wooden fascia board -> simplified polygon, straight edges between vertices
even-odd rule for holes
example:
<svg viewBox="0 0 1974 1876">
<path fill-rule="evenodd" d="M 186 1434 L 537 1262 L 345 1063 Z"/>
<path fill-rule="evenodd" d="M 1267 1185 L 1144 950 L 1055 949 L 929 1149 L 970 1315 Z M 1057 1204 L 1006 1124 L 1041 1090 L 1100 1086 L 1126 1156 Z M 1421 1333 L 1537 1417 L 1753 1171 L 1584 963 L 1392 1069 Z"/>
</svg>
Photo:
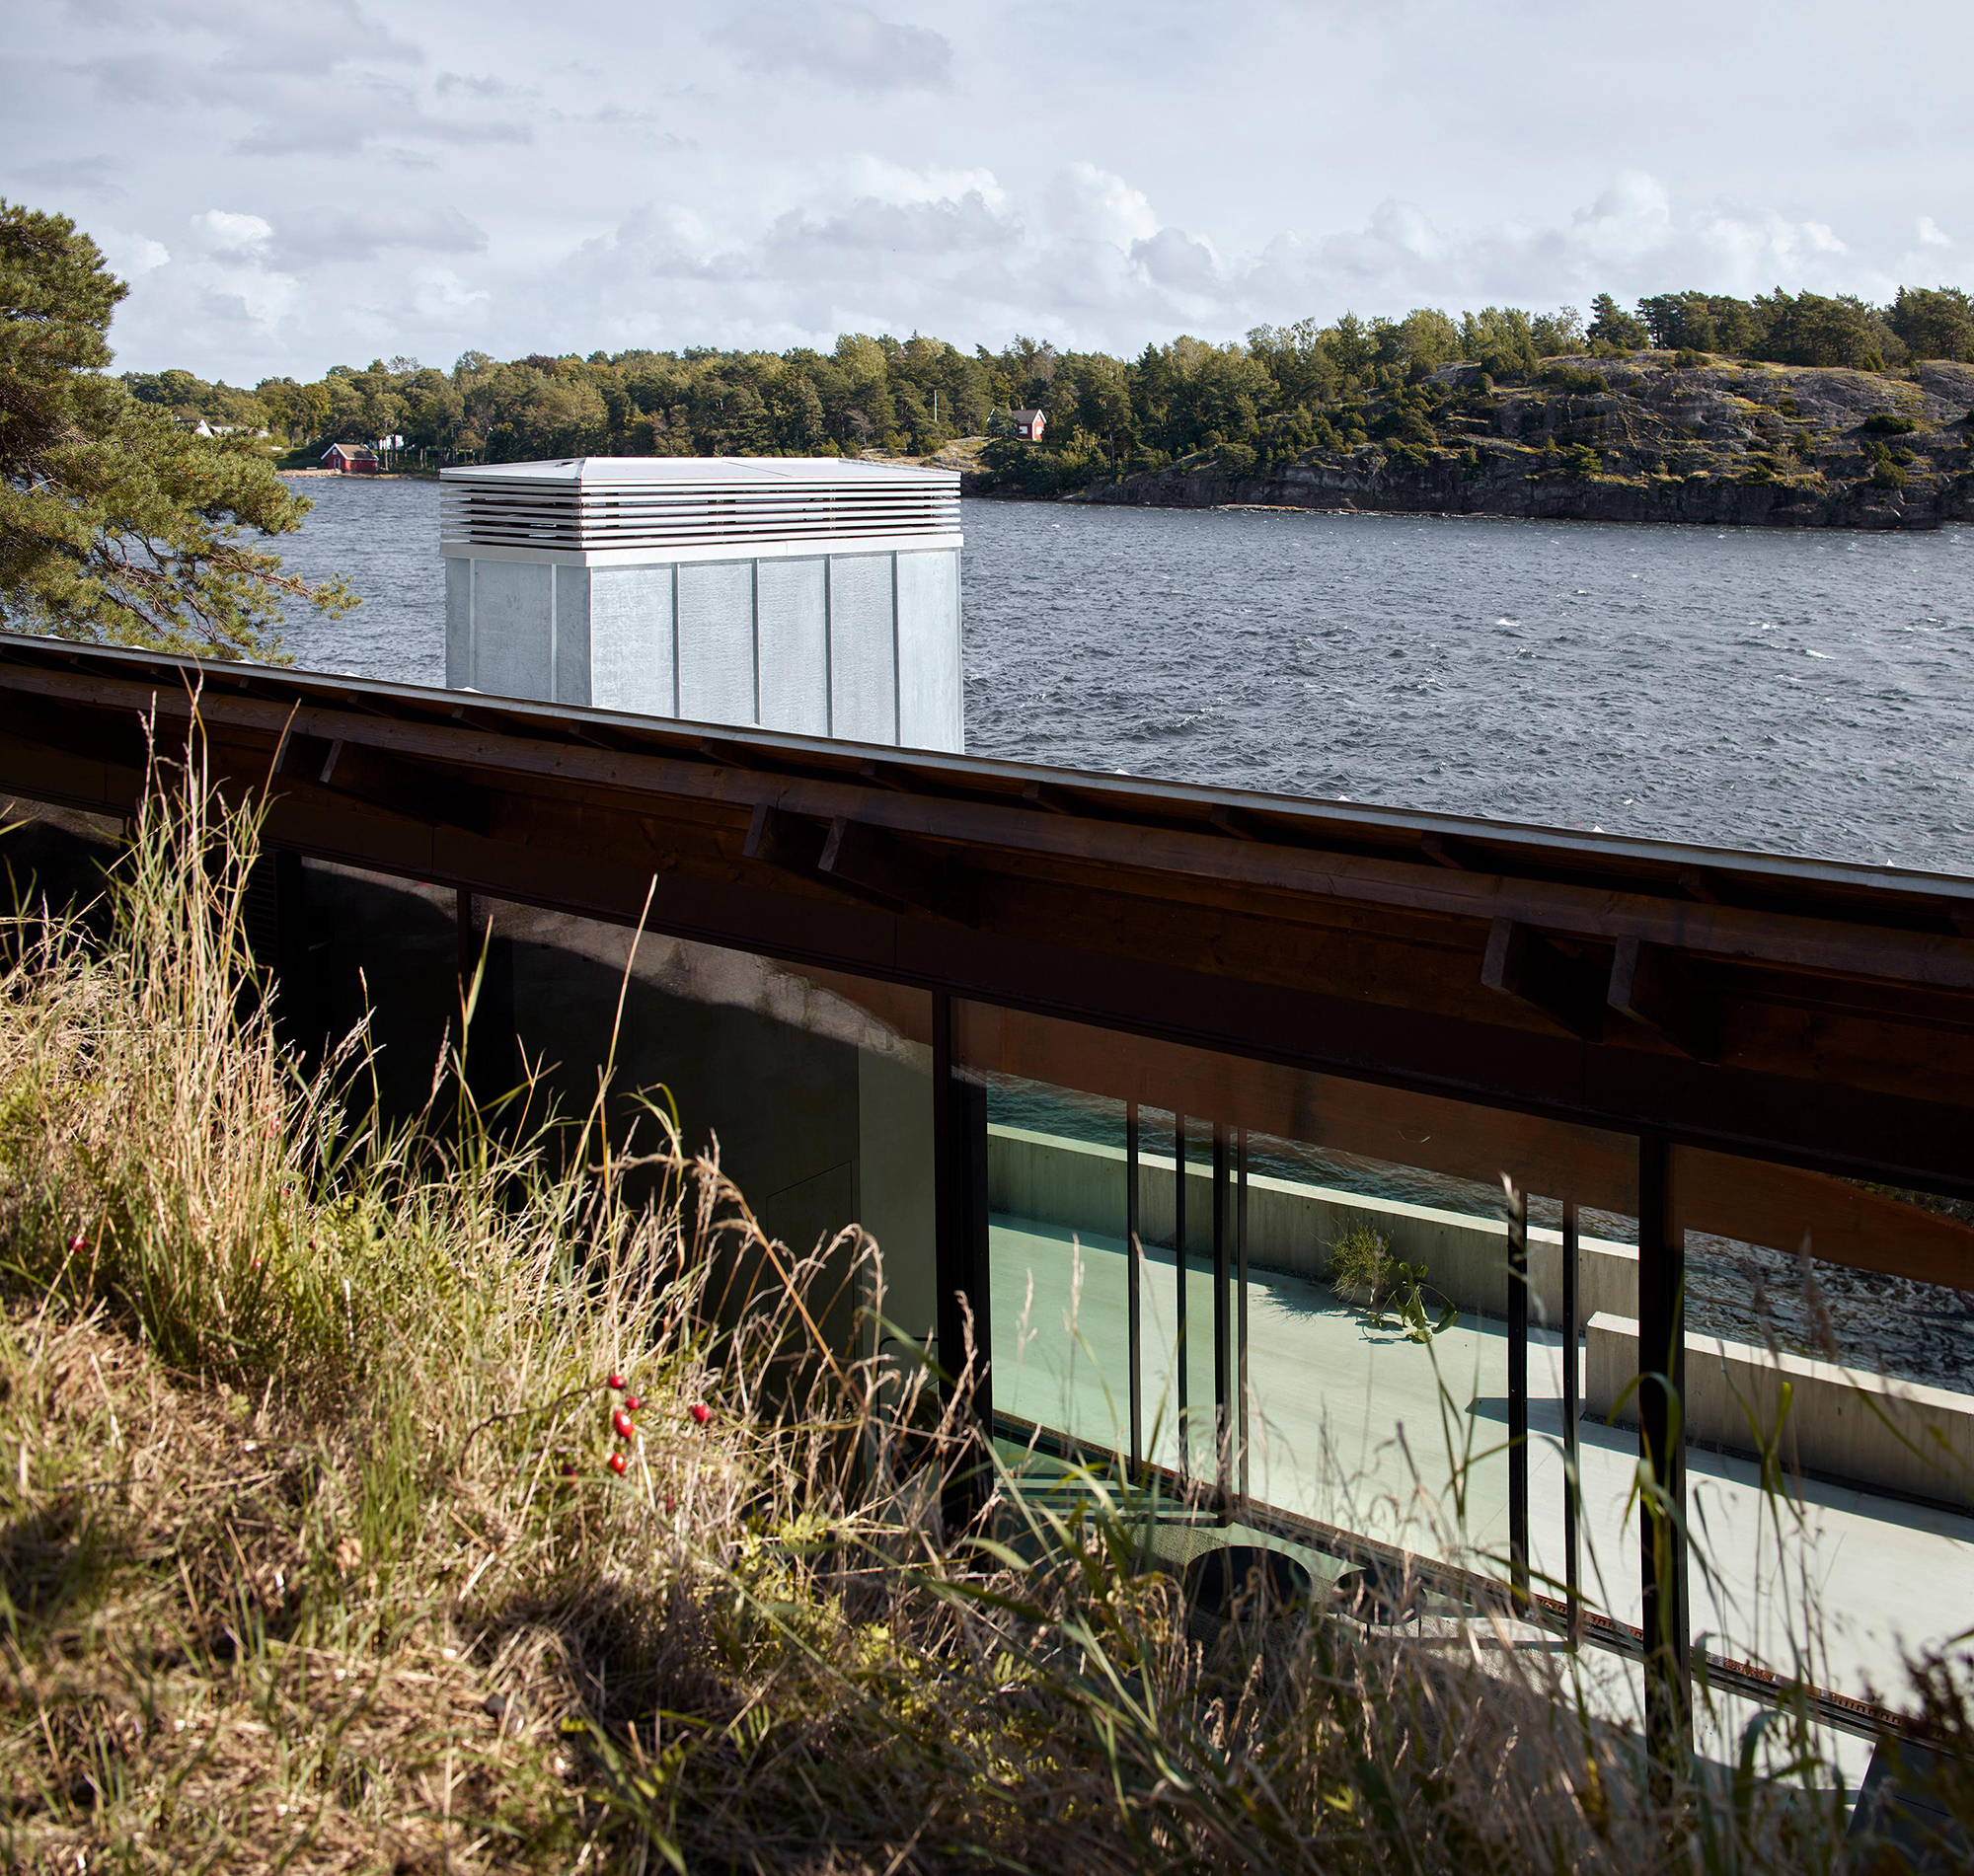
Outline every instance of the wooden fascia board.
<svg viewBox="0 0 1974 1876">
<path fill-rule="evenodd" d="M 1215 832 L 1117 823 L 964 797 L 909 794 L 846 779 L 789 777 L 678 758 L 620 753 L 330 708 L 205 693 L 198 712 L 210 723 L 235 723 L 274 739 L 292 718 L 296 730 L 330 740 L 344 739 L 473 769 L 485 785 L 506 776 L 519 788 L 534 780 L 718 804 L 747 816 L 760 801 L 826 823 L 842 815 L 904 836 L 1209 881 L 1230 890 L 1264 888 L 1285 894 L 1408 910 L 1489 924 L 1502 917 L 1553 935 L 1612 942 L 1629 938 L 1669 948 L 1815 973 L 1974 992 L 1974 940 L 1677 899 L 1230 839 Z M 115 707 L 190 716 L 192 697 L 132 681 L 65 673 L 41 686 L 35 671 L 9 671 L 8 684 Z"/>
</svg>

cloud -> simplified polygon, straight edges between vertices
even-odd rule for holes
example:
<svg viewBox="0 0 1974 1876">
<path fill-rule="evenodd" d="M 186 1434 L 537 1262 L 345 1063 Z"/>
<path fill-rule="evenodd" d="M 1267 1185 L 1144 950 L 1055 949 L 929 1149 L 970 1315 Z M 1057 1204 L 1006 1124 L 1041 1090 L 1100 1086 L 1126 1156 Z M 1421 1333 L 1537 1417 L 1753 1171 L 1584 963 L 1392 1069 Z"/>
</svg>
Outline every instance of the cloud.
<svg viewBox="0 0 1974 1876">
<path fill-rule="evenodd" d="M 1952 240 L 1931 216 L 1921 216 L 1917 223 L 1917 236 L 1922 246 L 1935 247 L 1949 247 L 1953 245 Z"/>
<path fill-rule="evenodd" d="M 89 24 L 120 38 L 165 34 L 218 46 L 203 61 L 214 71 L 244 75 L 319 78 L 337 68 L 353 65 L 421 65 L 425 55 L 419 46 L 400 37 L 351 0 L 311 0 L 307 6 L 268 7 L 258 0 L 86 0 L 70 9 Z M 113 55 L 83 66 L 126 63 Z"/>
<path fill-rule="evenodd" d="M 273 231 L 266 219 L 257 215 L 214 208 L 192 217 L 191 224 L 200 247 L 207 253 L 234 255 L 264 251 Z"/>
<path fill-rule="evenodd" d="M 459 256 L 485 253 L 489 245 L 487 234 L 454 207 L 428 208 L 366 208 L 354 210 L 315 210 L 286 218 L 269 246 L 270 259 L 279 264 L 299 268 L 319 264 L 344 265 L 372 260 L 389 250 L 422 256 Z"/>
<path fill-rule="evenodd" d="M 492 75 L 476 75 L 446 71 L 438 75 L 433 89 L 439 97 L 461 96 L 483 101 L 514 103 L 528 102 L 540 98 L 539 89 L 531 85 L 513 83 Z"/>
<path fill-rule="evenodd" d="M 426 111 L 410 88 L 371 81 L 358 96 L 354 87 L 291 100 L 290 108 L 267 116 L 235 146 L 239 154 L 254 156 L 350 155 L 359 152 L 422 143 L 453 147 L 532 143 L 533 123 L 522 119 L 484 117 L 443 117 Z"/>
<path fill-rule="evenodd" d="M 92 235 L 114 273 L 127 281 L 133 281 L 169 263 L 172 259 L 171 251 L 162 243 L 147 236 L 130 234 L 112 226 L 97 226 Z"/>
<path fill-rule="evenodd" d="M 23 179 L 38 188 L 70 191 L 115 199 L 121 199 L 128 193 L 118 180 L 125 172 L 125 166 L 118 160 L 105 156 L 85 156 L 69 159 L 50 159 L 27 165 L 17 172 Z"/>
<path fill-rule="evenodd" d="M 808 77 L 869 94 L 919 89 L 946 90 L 953 83 L 953 55 L 949 40 L 931 29 L 886 20 L 869 7 L 846 0 L 776 0 L 752 6 L 714 31 L 710 37 L 745 69 L 761 75 Z"/>
<path fill-rule="evenodd" d="M 1073 163 L 1025 194 L 1010 190 L 989 171 L 919 170 L 861 157 L 821 165 L 808 199 L 742 227 L 683 201 L 645 204 L 546 271 L 555 288 L 533 300 L 527 330 L 553 329 L 556 344 L 817 343 L 844 330 L 927 331 L 964 342 L 1040 331 L 1069 346 L 1131 350 L 1181 331 L 1232 338 L 1260 324 L 1356 312 L 1398 315 L 1424 303 L 1457 311 L 1497 303 L 1584 306 L 1601 290 L 1627 302 L 1675 282 L 1745 294 L 1783 284 L 1888 297 L 1895 278 L 1864 262 L 1829 223 L 1745 204 L 1684 205 L 1649 173 L 1623 172 L 1557 217 L 1464 227 L 1440 225 L 1416 203 L 1388 198 L 1356 225 L 1325 233 L 1285 232 L 1243 254 L 1170 219 L 1129 180 L 1086 162 Z"/>
<path fill-rule="evenodd" d="M 1043 218 L 1055 233 L 1068 239 L 1106 242 L 1124 248 L 1157 235 L 1160 223 L 1146 195 L 1114 174 L 1082 160 L 1067 167 L 1051 180 L 1042 195 Z"/>
</svg>

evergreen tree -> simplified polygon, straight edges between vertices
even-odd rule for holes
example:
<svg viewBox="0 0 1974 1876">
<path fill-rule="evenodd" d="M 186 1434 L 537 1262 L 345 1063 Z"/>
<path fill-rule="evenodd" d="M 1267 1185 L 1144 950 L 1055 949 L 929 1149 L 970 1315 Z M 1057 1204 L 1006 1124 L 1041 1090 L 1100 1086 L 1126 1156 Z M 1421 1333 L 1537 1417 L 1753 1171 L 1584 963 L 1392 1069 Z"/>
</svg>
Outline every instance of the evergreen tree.
<svg viewBox="0 0 1974 1876">
<path fill-rule="evenodd" d="M 0 201 L 0 618 L 8 627 L 75 638 L 262 660 L 275 653 L 283 600 L 296 597 L 326 612 L 355 603 L 340 581 L 313 588 L 283 571 L 278 557 L 240 539 L 243 527 L 266 536 L 294 531 L 309 504 L 295 496 L 245 439 L 198 437 L 161 404 L 141 401 L 108 371 L 111 315 L 127 290 L 108 269 L 99 249 L 66 218 Z"/>
<path fill-rule="evenodd" d="M 1641 349 L 1651 340 L 1645 325 L 1639 318 L 1621 310 L 1610 293 L 1599 293 L 1592 302 L 1592 316 L 1586 335 L 1593 345 L 1601 344 L 1619 352 Z"/>
</svg>

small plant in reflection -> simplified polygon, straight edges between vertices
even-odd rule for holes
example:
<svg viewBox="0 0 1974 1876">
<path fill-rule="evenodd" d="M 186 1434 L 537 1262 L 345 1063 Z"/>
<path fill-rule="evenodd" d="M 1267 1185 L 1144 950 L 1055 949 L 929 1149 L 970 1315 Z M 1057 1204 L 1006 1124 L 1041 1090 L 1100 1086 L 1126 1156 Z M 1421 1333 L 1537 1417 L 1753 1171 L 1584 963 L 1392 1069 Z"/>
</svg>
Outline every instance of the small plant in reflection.
<svg viewBox="0 0 1974 1876">
<path fill-rule="evenodd" d="M 1409 1342 L 1428 1343 L 1458 1319 L 1458 1308 L 1429 1284 L 1429 1267 L 1393 1256 L 1390 1238 L 1370 1227 L 1361 1225 L 1330 1244 L 1329 1280 L 1333 1289 L 1359 1305 L 1369 1327 L 1386 1332 L 1396 1332 Z M 1437 1299 L 1436 1313 L 1427 1299 Z"/>
</svg>

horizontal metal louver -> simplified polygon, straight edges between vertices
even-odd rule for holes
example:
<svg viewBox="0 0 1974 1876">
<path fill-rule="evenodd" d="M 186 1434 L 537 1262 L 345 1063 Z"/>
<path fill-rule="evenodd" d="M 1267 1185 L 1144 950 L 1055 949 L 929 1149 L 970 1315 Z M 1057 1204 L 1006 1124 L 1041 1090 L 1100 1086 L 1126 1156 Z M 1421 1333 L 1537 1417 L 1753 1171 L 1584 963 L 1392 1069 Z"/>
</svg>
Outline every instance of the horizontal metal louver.
<svg viewBox="0 0 1974 1876">
<path fill-rule="evenodd" d="M 959 525 L 957 473 L 824 459 L 589 459 L 449 470 L 442 472 L 441 536 L 444 547 L 591 553 L 685 549 L 794 541 L 841 541 L 951 534 Z"/>
</svg>

